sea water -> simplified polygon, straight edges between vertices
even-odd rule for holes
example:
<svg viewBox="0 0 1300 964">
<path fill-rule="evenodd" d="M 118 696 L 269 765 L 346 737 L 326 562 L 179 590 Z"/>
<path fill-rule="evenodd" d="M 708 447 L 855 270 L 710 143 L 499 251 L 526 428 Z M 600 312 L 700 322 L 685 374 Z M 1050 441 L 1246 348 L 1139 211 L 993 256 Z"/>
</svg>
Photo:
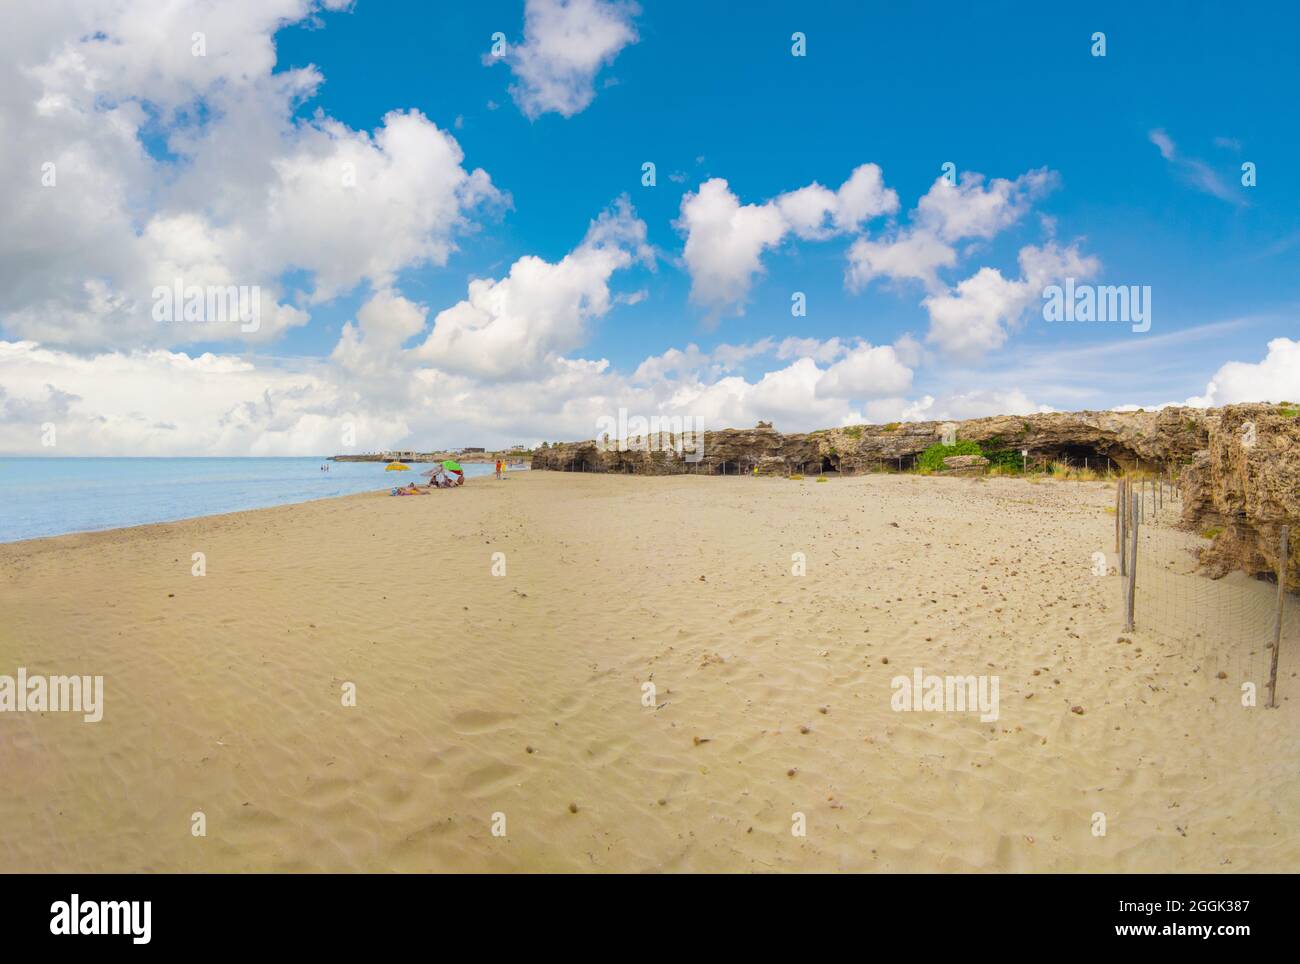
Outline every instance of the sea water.
<svg viewBox="0 0 1300 964">
<path fill-rule="evenodd" d="M 419 474 L 433 466 L 411 462 L 411 471 L 385 472 L 385 463 L 357 462 L 328 462 L 322 457 L 262 458 L 50 458 L 0 457 L 0 542 L 176 520 L 300 502 L 361 492 L 388 489 L 395 485 L 428 480 Z M 468 477 L 492 475 L 493 464 L 464 462 L 462 466 Z"/>
</svg>

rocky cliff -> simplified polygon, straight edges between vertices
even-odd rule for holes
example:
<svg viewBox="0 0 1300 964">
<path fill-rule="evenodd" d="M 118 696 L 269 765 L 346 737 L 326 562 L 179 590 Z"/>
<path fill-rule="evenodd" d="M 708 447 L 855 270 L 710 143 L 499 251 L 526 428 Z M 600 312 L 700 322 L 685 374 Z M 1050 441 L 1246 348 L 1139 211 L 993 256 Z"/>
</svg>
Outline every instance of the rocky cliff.
<svg viewBox="0 0 1300 964">
<path fill-rule="evenodd" d="M 568 471 L 729 474 L 741 472 L 780 473 L 815 471 L 857 472 L 910 468 L 917 455 L 942 439 L 948 426 L 958 439 L 978 442 L 986 453 L 1028 451 L 1030 460 L 1065 460 L 1073 464 L 1128 469 L 1187 464 L 1206 445 L 1210 427 L 1218 413 L 1214 410 L 1170 408 L 1155 412 L 1090 412 L 999 416 L 955 422 L 917 422 L 850 426 L 801 434 L 781 434 L 767 425 L 748 430 L 730 429 L 703 433 L 703 442 L 666 435 L 631 440 L 621 447 L 616 441 L 561 443 L 533 452 L 532 468 Z"/>
<path fill-rule="evenodd" d="M 1212 543 L 1200 556 L 1209 574 L 1218 576 L 1239 568 L 1251 573 L 1274 573 L 1278 570 L 1281 526 L 1290 525 L 1290 544 L 1287 563 L 1288 589 L 1300 590 L 1300 406 L 1256 404 L 1224 407 L 1211 424 L 1206 447 L 1182 473 L 1184 498 L 1183 525 L 1212 537 Z"/>
</svg>

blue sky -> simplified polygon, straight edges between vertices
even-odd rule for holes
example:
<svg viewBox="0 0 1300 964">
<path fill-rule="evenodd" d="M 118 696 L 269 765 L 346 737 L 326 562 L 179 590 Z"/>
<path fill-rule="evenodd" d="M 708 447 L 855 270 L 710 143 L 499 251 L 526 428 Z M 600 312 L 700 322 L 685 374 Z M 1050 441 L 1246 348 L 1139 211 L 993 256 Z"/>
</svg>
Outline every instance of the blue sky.
<svg viewBox="0 0 1300 964">
<path fill-rule="evenodd" d="M 1300 147 L 1293 97 L 1300 88 L 1299 17 L 1293 4 L 1149 6 L 1097 3 L 1056 10 L 1019 2 L 960 5 L 798 3 L 702 4 L 587 5 L 625 24 L 636 39 L 618 44 L 591 75 L 592 101 L 569 116 L 550 109 L 530 118 L 510 89 L 520 81 L 513 65 L 486 57 L 497 30 L 515 47 L 526 39 L 520 1 L 463 5 L 364 0 L 337 11 L 301 0 L 302 11 L 258 29 L 275 47 L 264 81 L 313 67 L 323 81 L 292 107 L 286 125 L 335 121 L 360 138 L 374 134 L 390 111 L 417 111 L 458 143 L 466 171 L 482 169 L 501 196 L 462 219 L 444 261 L 407 257 L 390 278 L 365 276 L 334 297 L 310 298 L 317 276 L 288 253 L 276 279 L 310 318 L 252 346 L 236 338 L 192 339 L 178 351 L 236 356 L 278 371 L 329 357 L 376 291 L 390 291 L 425 311 L 423 329 L 408 328 L 402 349 L 420 346 L 440 313 L 464 299 L 471 278 L 503 279 L 521 257 L 556 263 L 578 247 L 594 218 L 625 194 L 655 254 L 608 274 L 612 304 L 584 319 L 582 343 L 552 346 L 548 359 L 604 359 L 627 376 L 647 359 L 693 344 L 716 362 L 715 349 L 791 338 L 895 347 L 912 380 L 898 392 L 843 395 L 844 419 L 894 411 L 937 417 L 976 414 L 977 405 L 943 407 L 944 396 L 1015 391 L 1021 406 L 1071 408 L 1235 400 L 1252 380 L 1285 392 L 1292 354 L 1270 356 L 1270 340 L 1300 338 L 1300 198 L 1289 168 Z M 761 206 L 815 182 L 834 191 L 860 166 L 871 164 L 898 198 L 894 210 L 812 240 L 788 230 L 763 250 L 742 297 L 708 306 L 690 298 L 697 267 L 685 261 L 684 197 L 720 177 L 739 205 Z M 1059 247 L 1093 262 L 1093 283 L 1150 286 L 1152 327 L 1140 335 L 1122 325 L 1045 323 L 1035 303 L 1002 323 L 982 352 L 955 351 L 932 332 L 925 297 L 951 294 L 983 268 L 1014 282 L 1023 247 Z M 1049 185 L 1025 193 L 1019 213 L 995 229 L 951 241 L 956 257 L 927 284 L 884 274 L 856 287 L 846 283 L 847 255 L 855 239 L 892 243 L 905 235 L 946 161 L 983 188 L 1043 171 Z M 174 150 L 177 132 L 205 130 L 207 111 L 230 116 L 248 101 L 211 108 L 224 95 L 215 89 L 190 99 L 181 122 L 155 90 L 134 93 L 162 118 L 139 129 L 158 182 L 175 182 L 199 164 Z M 755 352 L 701 379 L 738 376 L 752 384 L 797 356 Z M 0 313 L 0 338 L 49 331 Z M 1221 378 L 1217 395 L 1208 385 L 1232 361 L 1266 368 Z M 581 429 L 575 415 L 553 420 L 556 434 Z M 795 290 L 807 295 L 807 317 L 790 315 Z M 607 385 L 588 394 L 606 408 L 618 401 Z M 806 57 L 791 56 L 791 34 L 806 35 Z M 1256 186 L 1240 184 L 1245 162 L 1256 165 Z M 762 406 L 736 404 L 719 414 L 751 415 Z M 656 186 L 641 184 L 646 161 L 656 164 Z M 539 420 L 523 420 L 516 433 L 546 432 Z M 1105 57 L 1091 55 L 1096 31 L 1105 33 Z M 504 382 L 494 375 L 478 388 L 487 397 Z M 220 147 L 237 160 L 242 143 L 227 138 Z M 848 354 L 819 354 L 822 370 Z M 941 402 L 918 409 L 907 405 L 927 395 Z M 516 431 L 497 421 L 484 436 Z"/>
<path fill-rule="evenodd" d="M 518 35 L 518 3 L 486 3 L 455 11 L 420 3 L 386 2 L 323 17 L 323 29 L 289 27 L 277 37 L 283 64 L 318 64 L 328 81 L 302 111 L 321 107 L 353 126 L 370 129 L 392 107 L 417 107 L 442 127 L 464 118 L 457 135 L 470 163 L 483 166 L 514 197 L 515 209 L 484 229 L 446 269 L 415 272 L 408 283 L 434 301 L 457 297 L 466 276 L 489 273 L 523 253 L 560 258 L 610 198 L 627 191 L 650 230 L 650 240 L 670 257 L 680 252 L 681 237 L 673 228 L 682 192 L 710 176 L 724 176 L 743 200 L 757 201 L 811 181 L 837 185 L 859 162 L 876 161 L 906 206 L 926 191 L 945 161 L 998 178 L 1045 166 L 1060 173 L 1062 185 L 1038 210 L 1057 219 L 1059 237 L 1084 237 L 1110 282 L 1150 284 L 1159 293 L 1153 334 L 1259 314 L 1258 335 L 1295 334 L 1300 278 L 1300 196 L 1289 173 L 1289 160 L 1300 155 L 1294 96 L 1300 88 L 1296 6 L 1266 5 L 1230 15 L 1223 4 L 1187 4 L 1182 15 L 1120 3 L 1032 13 L 1026 3 L 956 5 L 938 17 L 919 4 L 754 3 L 741 18 L 721 5 L 656 2 L 636 18 L 641 39 L 601 73 L 595 102 L 578 116 L 527 119 L 510 103 L 508 71 L 481 64 L 494 30 Z M 813 305 L 800 332 L 813 337 L 860 335 L 879 342 L 925 326 L 924 314 L 912 300 L 877 290 L 855 296 L 844 291 L 842 250 L 825 244 L 773 256 L 745 314 L 708 332 L 686 300 L 689 278 L 665 264 L 642 305 L 618 309 L 601 327 L 590 349 L 625 366 L 669 345 L 790 335 L 789 292 L 804 289 Z M 1160 128 L 1234 187 L 1235 202 L 1226 202 L 1184 181 L 1147 138 Z M 1023 332 L 1033 345 L 1107 339 L 1105 329 L 1052 329 L 1040 323 Z M 1208 376 L 1221 359 L 1207 349 L 1199 367 L 1189 358 L 1190 388 Z M 1253 160 L 1263 172 L 1252 190 L 1238 184 L 1242 160 Z M 798 28 L 808 36 L 808 57 L 791 57 L 789 35 Z M 641 187 L 641 164 L 650 159 L 659 166 L 658 186 Z M 1002 244 L 990 263 L 1014 263 L 1015 232 Z M 1106 58 L 1090 56 L 1092 32 L 1107 32 Z M 329 346 L 322 332 L 303 331 L 303 350 Z M 682 185 L 667 179 L 675 171 L 689 175 Z"/>
</svg>

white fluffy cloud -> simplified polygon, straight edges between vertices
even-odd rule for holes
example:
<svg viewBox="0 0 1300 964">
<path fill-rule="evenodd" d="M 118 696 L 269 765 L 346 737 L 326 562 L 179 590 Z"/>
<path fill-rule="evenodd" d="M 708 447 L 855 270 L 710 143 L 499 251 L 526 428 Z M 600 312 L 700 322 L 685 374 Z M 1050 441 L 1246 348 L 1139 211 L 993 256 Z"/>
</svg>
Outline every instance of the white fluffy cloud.
<svg viewBox="0 0 1300 964">
<path fill-rule="evenodd" d="M 511 93 L 522 112 L 532 120 L 551 111 L 569 118 L 588 107 L 595 97 L 594 78 L 602 67 L 612 62 L 621 50 L 638 39 L 633 20 L 640 11 L 636 3 L 599 0 L 525 0 L 524 43 L 511 47 L 505 58 L 513 70 L 517 83 L 511 86 Z"/>
<path fill-rule="evenodd" d="M 652 356 L 642 361 L 633 374 L 631 379 L 635 383 L 643 383 L 663 379 L 692 375 L 711 380 L 733 371 L 752 358 L 773 353 L 774 346 L 773 339 L 767 338 L 753 343 L 737 345 L 721 343 L 710 352 L 703 351 L 695 344 L 689 344 L 685 349 L 669 348 L 660 355 Z M 779 350 L 776 357 L 784 359 L 802 356 L 798 354 L 786 354 Z"/>
<path fill-rule="evenodd" d="M 1076 244 L 1063 247 L 1051 241 L 1041 247 L 1025 246 L 1020 251 L 1021 278 L 1008 280 L 996 267 L 984 266 L 949 289 L 938 271 L 958 265 L 957 243 L 968 239 L 989 240 L 1022 219 L 1035 200 L 1054 188 L 1058 177 L 1044 168 L 1028 172 L 1012 180 L 997 178 L 986 183 L 983 175 L 969 171 L 955 185 L 942 178 L 937 179 L 912 212 L 909 225 L 879 239 L 861 237 L 849 248 L 846 282 L 851 290 L 861 290 L 877 278 L 921 283 L 927 293 L 921 303 L 931 318 L 926 340 L 946 354 L 973 358 L 1001 346 L 1029 307 L 1040 297 L 1043 286 L 1067 277 L 1082 279 L 1092 276 L 1100 268 L 1097 260 L 1080 252 Z"/>
<path fill-rule="evenodd" d="M 55 0 L 26 12 L 0 38 L 0 129 L 11 132 L 0 158 L 0 222 L 0 331 L 85 351 L 232 339 L 267 341 L 310 318 L 303 305 L 332 297 L 365 281 L 383 288 L 405 267 L 445 262 L 478 205 L 504 202 L 482 170 L 466 170 L 458 143 L 416 111 L 390 113 L 373 133 L 353 130 L 322 114 L 297 122 L 292 114 L 323 80 L 313 67 L 275 73 L 274 31 L 336 2 L 239 0 L 217 6 L 196 0 L 159 5 L 143 0 Z M 256 285 L 261 289 L 261 325 L 255 332 L 219 322 L 159 324 L 151 315 L 154 289 L 177 281 L 196 286 Z M 283 291 L 282 277 L 291 270 L 307 274 L 304 292 Z"/>
<path fill-rule="evenodd" d="M 860 165 L 835 192 L 816 183 L 783 194 L 762 204 L 742 204 L 724 179 L 714 177 L 683 196 L 676 228 L 685 234 L 684 260 L 691 277 L 691 301 L 706 308 L 713 317 L 725 311 L 741 313 L 755 277 L 763 270 L 762 254 L 791 234 L 805 240 L 822 240 L 838 234 L 855 232 L 872 219 L 898 210 L 897 193 L 885 187 L 880 168 L 874 164 Z"/>
<path fill-rule="evenodd" d="M 692 346 L 648 359 L 633 377 L 619 373 L 606 362 L 550 355 L 530 371 L 504 382 L 485 381 L 469 373 L 437 369 L 419 360 L 414 349 L 399 347 L 425 327 L 425 309 L 390 293 L 380 293 L 360 310 L 356 327 L 369 360 L 381 346 L 391 351 L 386 365 L 373 370 L 320 362 L 297 368 L 267 360 L 162 351 L 111 352 L 87 357 L 26 342 L 0 342 L 0 452 L 51 454 L 39 444 L 44 424 L 56 426 L 59 452 L 83 454 L 327 454 L 344 450 L 343 432 L 350 428 L 361 451 L 408 445 L 501 444 L 595 437 L 598 419 L 626 408 L 635 414 L 696 415 L 710 428 L 746 426 L 765 419 L 786 432 L 863 422 L 942 420 L 1053 411 L 1018 388 L 969 390 L 907 398 L 912 378 L 899 346 L 838 345 L 835 361 L 818 363 L 814 344 L 791 345 L 787 364 L 747 377 L 727 371 L 725 361 L 777 356 L 781 344 L 768 340 L 703 352 Z M 1255 364 L 1234 362 L 1222 367 L 1197 405 L 1299 398 L 1300 342 L 1282 338 L 1270 342 L 1267 357 Z"/>
<path fill-rule="evenodd" d="M 346 322 L 330 358 L 352 376 L 385 380 L 393 374 L 394 365 L 401 361 L 404 343 L 424 332 L 428 310 L 391 290 L 382 290 L 373 294 L 358 312 L 356 322 Z"/>
<path fill-rule="evenodd" d="M 983 174 L 972 172 L 964 173 L 955 186 L 943 178 L 938 179 L 917 204 L 916 224 L 945 241 L 952 242 L 967 238 L 990 238 L 1017 222 L 1029 209 L 1033 201 L 1047 193 L 1055 186 L 1057 179 L 1053 173 L 1043 168 L 1027 172 L 1013 180 L 995 178 L 986 185 Z"/>
<path fill-rule="evenodd" d="M 331 358 L 290 366 L 272 360 L 207 354 L 197 357 L 163 350 L 103 353 L 87 357 L 26 342 L 0 342 L 0 450 L 39 454 L 42 426 L 55 425 L 59 450 L 86 454 L 326 454 L 345 450 L 345 431 L 355 436 L 355 450 L 370 451 L 401 445 L 502 444 L 545 439 L 594 437 L 598 419 L 624 408 L 643 414 L 692 415 L 713 429 L 773 420 L 784 431 L 804 431 L 845 422 L 853 402 L 908 391 L 912 374 L 890 347 L 807 339 L 720 346 L 707 353 L 692 345 L 645 360 L 631 377 L 612 369 L 607 361 L 567 357 L 555 351 L 540 352 L 504 380 L 490 363 L 481 371 L 444 358 L 430 359 L 419 339 L 428 328 L 427 309 L 391 291 L 380 291 L 367 301 L 344 331 Z M 518 323 L 549 330 L 550 321 L 534 315 Z M 557 292 L 572 291 L 568 278 L 552 276 Z M 750 378 L 733 373 L 749 362 L 759 368 Z M 758 361 L 765 356 L 779 359 L 776 368 Z M 506 344 L 498 346 L 506 359 L 515 352 Z M 588 248 L 591 234 L 569 257 Z M 592 233 L 612 230 L 596 221 Z"/>
<path fill-rule="evenodd" d="M 298 371 L 270 362 L 206 354 L 198 357 L 162 350 L 105 353 L 88 357 L 24 342 L 0 344 L 0 451 L 49 455 L 41 443 L 43 427 L 52 423 L 57 433 L 55 452 L 94 455 L 330 454 L 346 450 L 347 433 L 355 438 L 355 451 L 373 451 L 403 445 L 500 444 L 595 437 L 599 418 L 625 408 L 637 414 L 696 415 L 709 428 L 750 425 L 769 419 L 785 431 L 805 431 L 843 422 L 851 407 L 847 399 L 829 396 L 821 389 L 828 372 L 808 356 L 750 378 L 706 371 L 642 372 L 633 379 L 611 369 L 607 362 L 552 356 L 510 381 L 494 382 L 421 364 L 409 349 L 383 373 L 320 363 Z M 407 305 L 388 305 L 399 315 L 411 310 Z"/>
<path fill-rule="evenodd" d="M 1208 383 L 1204 395 L 1188 399 L 1185 404 L 1201 407 L 1212 407 L 1235 403 L 1268 401 L 1273 402 L 1300 401 L 1300 341 L 1282 337 L 1268 341 L 1266 358 L 1257 363 L 1232 361 L 1223 365 Z"/>
<path fill-rule="evenodd" d="M 936 290 L 943 287 L 937 270 L 954 266 L 957 260 L 957 253 L 953 247 L 929 232 L 907 232 L 891 239 L 875 240 L 865 237 L 857 239 L 849 249 L 846 280 L 850 290 L 861 291 L 875 278 L 884 277 L 899 281 L 918 281 L 928 290 Z"/>
<path fill-rule="evenodd" d="M 800 358 L 784 368 L 767 372 L 752 382 L 738 376 L 730 376 L 713 382 L 681 385 L 670 397 L 670 404 L 681 414 L 694 414 L 703 419 L 706 427 L 751 426 L 760 420 L 773 422 L 781 431 L 804 431 L 837 423 L 845 409 L 843 401 L 818 396 L 817 387 L 824 373 L 811 358 Z"/>
<path fill-rule="evenodd" d="M 748 293 L 754 276 L 762 270 L 761 256 L 764 250 L 778 244 L 788 229 L 788 224 L 777 207 L 771 204 L 742 205 L 723 179 L 713 178 L 703 183 L 697 192 L 685 194 L 681 203 L 679 229 L 686 231 L 684 259 L 691 276 L 691 300 L 714 311 L 729 307 L 739 312 Z"/>
<path fill-rule="evenodd" d="M 797 415 L 788 407 L 795 395 L 836 421 L 848 409 L 842 403 L 894 395 L 909 390 L 913 373 L 893 346 L 873 346 L 867 342 L 847 343 L 838 338 L 824 340 L 790 337 L 778 342 L 769 338 L 745 345 L 723 345 L 707 353 L 692 344 L 684 350 L 673 349 L 642 362 L 632 379 L 638 384 L 670 384 L 672 397 L 728 398 L 731 407 L 742 420 L 753 414 L 763 419 L 781 414 L 783 422 L 810 427 L 808 415 Z M 790 364 L 765 373 L 753 385 L 740 377 L 723 378 L 741 363 L 766 355 Z"/>
<path fill-rule="evenodd" d="M 222 3 L 182 0 L 161 4 L 147 0 L 50 0 L 26 7 L 0 38 L 7 66 L 30 77 L 41 95 L 37 107 L 50 113 L 66 107 L 81 108 L 93 97 L 124 106 L 148 90 L 148 103 L 167 113 L 176 112 L 215 87 L 251 87 L 270 74 L 276 60 L 273 35 L 280 27 L 306 19 L 321 9 L 341 10 L 349 6 L 352 0 L 228 0 Z M 15 100 L 24 99 L 30 88 L 25 84 L 11 91 Z"/>
<path fill-rule="evenodd" d="M 788 229 L 802 239 L 815 240 L 828 238 L 838 233 L 858 231 L 864 223 L 884 214 L 892 214 L 898 208 L 898 198 L 893 190 L 885 187 L 881 169 L 876 164 L 863 164 L 854 170 L 849 177 L 835 192 L 815 182 L 807 186 L 778 196 L 773 202 L 785 220 Z"/>
<path fill-rule="evenodd" d="M 646 243 L 646 228 L 625 197 L 593 223 L 580 245 L 554 265 L 532 255 L 517 260 L 506 278 L 472 280 L 467 299 L 439 313 L 429 337 L 416 356 L 440 369 L 466 372 L 482 378 L 499 378 L 527 373 L 545 359 L 577 348 L 584 342 L 588 320 L 606 315 L 611 306 L 610 279 L 614 272 L 629 266 L 638 258 L 648 262 L 652 257 Z"/>
<path fill-rule="evenodd" d="M 898 395 L 911 389 L 912 371 L 900 361 L 893 348 L 889 346 L 874 346 L 864 343 L 849 352 L 845 357 L 831 365 L 818 382 L 817 391 L 820 396 L 830 398 L 859 399 Z"/>
<path fill-rule="evenodd" d="M 381 414 L 350 402 L 325 370 L 292 371 L 228 356 L 205 354 L 195 357 L 165 350 L 109 352 L 86 356 L 24 342 L 0 342 L 0 451 L 37 454 L 164 456 L 169 455 L 308 455 L 339 450 L 344 426 L 350 424 L 361 438 L 401 438 L 409 429 L 400 413 Z M 42 446 L 42 437 L 47 423 L 55 429 L 53 449 Z"/>
<path fill-rule="evenodd" d="M 860 238 L 849 250 L 846 280 L 852 290 L 862 290 L 875 278 L 921 282 L 930 293 L 943 288 L 937 270 L 955 266 L 958 258 L 954 244 L 964 239 L 989 239 L 1019 221 L 1034 201 L 1051 190 L 1058 178 L 1046 169 L 1032 170 L 1012 180 L 996 178 L 986 184 L 983 174 L 968 171 L 955 185 L 941 177 L 935 181 L 911 214 L 909 226 L 879 239 Z"/>
<path fill-rule="evenodd" d="M 932 321 L 926 339 L 951 355 L 976 357 L 1003 345 L 1010 331 L 1033 304 L 1041 305 L 1043 287 L 1065 277 L 1089 278 L 1100 268 L 1097 259 L 1081 254 L 1076 246 L 1061 247 L 1052 241 L 1042 247 L 1026 246 L 1019 253 L 1021 278 L 1008 280 L 996 268 L 984 267 L 960 283 L 952 291 L 927 296 L 923 301 Z"/>
<path fill-rule="evenodd" d="M 1051 407 L 1035 403 L 1018 389 L 1006 390 L 978 390 L 962 393 L 951 393 L 937 397 L 927 394 L 914 401 L 899 397 L 876 400 L 867 404 L 864 414 L 868 421 L 878 424 L 899 421 L 937 421 L 960 420 L 998 415 L 1021 415 L 1054 411 Z"/>
<path fill-rule="evenodd" d="M 928 297 L 922 302 L 932 318 L 927 340 L 956 355 L 977 356 L 999 346 L 1005 341 L 1008 324 L 1021 316 L 1035 295 L 1028 285 L 1019 281 L 1006 279 L 996 268 L 983 267 L 970 277 L 960 282 L 953 291 Z"/>
<path fill-rule="evenodd" d="M 813 338 L 792 337 L 784 338 L 776 347 L 776 356 L 780 359 L 810 357 L 820 363 L 830 363 L 839 358 L 850 350 L 850 346 L 837 337 L 833 337 L 824 341 Z"/>
</svg>

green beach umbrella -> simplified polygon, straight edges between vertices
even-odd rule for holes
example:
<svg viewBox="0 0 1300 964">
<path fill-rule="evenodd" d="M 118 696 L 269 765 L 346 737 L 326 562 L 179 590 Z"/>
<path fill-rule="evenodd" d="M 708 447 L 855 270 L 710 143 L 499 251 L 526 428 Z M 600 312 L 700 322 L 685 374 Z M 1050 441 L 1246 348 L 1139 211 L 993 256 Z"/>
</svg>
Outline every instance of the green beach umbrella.
<svg viewBox="0 0 1300 964">
<path fill-rule="evenodd" d="M 459 472 L 463 470 L 461 466 L 456 460 L 447 460 L 442 462 L 443 468 L 449 471 L 454 471 Z"/>
</svg>

